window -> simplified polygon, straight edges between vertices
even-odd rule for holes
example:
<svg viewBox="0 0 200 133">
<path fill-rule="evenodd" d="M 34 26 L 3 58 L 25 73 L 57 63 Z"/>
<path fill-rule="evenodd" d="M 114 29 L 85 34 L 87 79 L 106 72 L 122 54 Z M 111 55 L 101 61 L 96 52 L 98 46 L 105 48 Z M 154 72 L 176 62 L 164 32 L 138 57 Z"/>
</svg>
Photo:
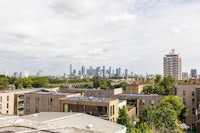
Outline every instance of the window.
<svg viewBox="0 0 200 133">
<path fill-rule="evenodd" d="M 114 116 L 115 113 L 115 106 L 113 104 L 113 111 L 112 112 Z"/>
<path fill-rule="evenodd" d="M 7 111 L 7 115 L 9 113 L 8 109 Z"/>
<path fill-rule="evenodd" d="M 192 96 L 196 95 L 195 94 L 195 90 L 192 90 Z"/>
<path fill-rule="evenodd" d="M 49 98 L 48 101 L 48 105 L 53 105 L 53 98 Z"/>
<path fill-rule="evenodd" d="M 151 100 L 151 105 L 154 105 L 154 100 Z"/>
<path fill-rule="evenodd" d="M 7 103 L 7 110 L 9 107 L 9 103 Z"/>
<path fill-rule="evenodd" d="M 103 107 L 102 106 L 98 106 L 97 108 L 98 112 L 102 112 L 103 111 Z"/>
<path fill-rule="evenodd" d="M 26 97 L 26 103 L 29 104 L 30 104 L 30 97 Z"/>
<path fill-rule="evenodd" d="M 0 111 L 2 108 L 2 104 L 0 104 Z"/>
<path fill-rule="evenodd" d="M 36 106 L 35 109 L 35 113 L 39 113 L 39 106 Z"/>
<path fill-rule="evenodd" d="M 192 108 L 192 114 L 195 115 L 195 108 Z"/>
<path fill-rule="evenodd" d="M 186 93 L 184 89 L 183 91 L 183 95 L 184 97 Z"/>
<path fill-rule="evenodd" d="M 30 105 L 27 105 L 26 108 L 26 112 L 29 113 L 30 111 Z"/>
<path fill-rule="evenodd" d="M 9 96 L 7 96 L 7 101 L 9 101 Z"/>
<path fill-rule="evenodd" d="M 142 105 L 145 105 L 145 100 L 142 100 Z"/>
<path fill-rule="evenodd" d="M 39 97 L 36 97 L 35 100 L 35 104 L 39 104 L 39 99 L 40 101 Z"/>
<path fill-rule="evenodd" d="M 183 98 L 183 104 L 186 105 L 186 100 L 187 99 Z"/>
<path fill-rule="evenodd" d="M 52 112 L 52 107 L 50 105 L 48 108 L 48 112 Z"/>
<path fill-rule="evenodd" d="M 0 96 L 0 102 L 2 102 L 2 96 Z"/>
<path fill-rule="evenodd" d="M 192 99 L 192 105 L 196 104 L 195 103 L 195 99 Z"/>
<path fill-rule="evenodd" d="M 112 107 L 114 106 L 110 106 L 110 114 L 108 115 L 112 116 Z"/>
</svg>

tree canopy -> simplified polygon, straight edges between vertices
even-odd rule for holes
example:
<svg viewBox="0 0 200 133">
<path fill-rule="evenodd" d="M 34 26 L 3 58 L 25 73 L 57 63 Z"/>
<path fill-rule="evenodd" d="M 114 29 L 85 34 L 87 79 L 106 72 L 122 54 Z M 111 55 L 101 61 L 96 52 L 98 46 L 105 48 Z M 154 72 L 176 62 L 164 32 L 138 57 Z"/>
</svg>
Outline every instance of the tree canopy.
<svg viewBox="0 0 200 133">
<path fill-rule="evenodd" d="M 175 85 L 175 80 L 171 77 L 173 76 L 168 75 L 168 76 L 162 78 L 160 75 L 156 75 L 155 79 L 154 80 L 154 84 L 151 84 L 144 86 L 143 91 L 144 94 L 167 94 L 169 93 L 169 89 Z"/>
</svg>

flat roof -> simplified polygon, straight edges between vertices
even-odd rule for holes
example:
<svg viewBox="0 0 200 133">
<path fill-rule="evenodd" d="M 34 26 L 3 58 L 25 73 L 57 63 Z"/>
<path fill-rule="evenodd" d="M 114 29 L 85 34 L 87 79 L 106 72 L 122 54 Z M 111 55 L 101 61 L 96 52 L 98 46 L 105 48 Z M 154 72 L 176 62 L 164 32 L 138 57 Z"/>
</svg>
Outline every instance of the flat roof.
<svg viewBox="0 0 200 133">
<path fill-rule="evenodd" d="M 41 133 L 45 132 L 49 132 L 70 133 L 75 133 L 79 132 L 84 133 L 92 133 L 90 132 L 97 133 L 125 133 L 126 131 L 126 127 L 122 125 L 115 123 L 93 116 L 82 113 L 62 112 L 43 112 L 41 113 L 23 116 L 17 118 L 10 121 L 4 122 L 11 125 L 5 128 L 0 128 L 0 132 L 8 130 L 10 131 L 27 132 Z M 5 124 L 3 123 L 1 122 L 1 124 Z"/>
<path fill-rule="evenodd" d="M 65 100 L 79 101 L 85 101 L 98 102 L 102 102 L 107 103 L 115 99 L 108 98 L 94 97 L 70 97 L 68 98 L 62 98 Z"/>
<path fill-rule="evenodd" d="M 31 89 L 22 89 L 8 90 L 1 90 L 0 93 L 12 93 L 16 94 L 25 93 L 37 91 L 40 91 L 44 88 L 33 88 Z"/>
<path fill-rule="evenodd" d="M 5 115 L 7 114 L 3 115 L 5 114 L 0 114 L 0 121 L 8 120 L 11 119 L 19 117 L 18 116 L 12 115 Z"/>
<path fill-rule="evenodd" d="M 135 97 L 148 96 L 162 96 L 164 95 L 152 94 L 119 94 L 116 96 L 121 96 L 130 97 L 135 96 Z"/>
<path fill-rule="evenodd" d="M 37 94 L 46 95 L 50 94 L 55 95 L 69 95 L 80 94 L 78 93 L 67 93 L 53 92 L 34 92 L 30 94 Z"/>
</svg>

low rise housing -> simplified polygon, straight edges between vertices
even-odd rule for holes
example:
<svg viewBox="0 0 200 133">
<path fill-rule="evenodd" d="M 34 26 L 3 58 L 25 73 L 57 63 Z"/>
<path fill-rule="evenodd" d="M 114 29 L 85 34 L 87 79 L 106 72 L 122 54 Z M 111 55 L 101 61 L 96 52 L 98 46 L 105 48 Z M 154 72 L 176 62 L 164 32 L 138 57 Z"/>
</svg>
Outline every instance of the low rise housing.
<svg viewBox="0 0 200 133">
<path fill-rule="evenodd" d="M 68 98 L 64 98 L 60 99 L 60 111 L 63 112 L 80 112 L 92 115 L 97 116 L 110 121 L 115 122 L 117 122 L 116 121 L 118 117 L 118 113 L 119 107 L 118 109 L 119 100 L 117 99 L 106 98 L 94 97 L 72 97 Z"/>
<path fill-rule="evenodd" d="M 127 100 L 127 105 L 131 105 L 135 107 L 136 107 L 136 112 L 137 116 L 139 114 L 139 110 L 142 105 L 157 105 L 165 96 L 166 95 L 161 95 L 153 94 L 149 95 L 143 94 L 119 94 L 114 97 L 121 100 Z"/>
<path fill-rule="evenodd" d="M 83 97 L 84 96 L 91 97 L 89 96 L 96 97 L 111 98 L 113 98 L 115 95 L 123 93 L 122 92 L 122 88 L 108 89 L 94 89 L 78 88 L 69 88 L 65 90 L 62 92 L 73 93 L 81 93 Z"/>
<path fill-rule="evenodd" d="M 188 109 L 188 114 L 185 120 L 185 123 L 191 127 L 192 129 L 196 129 L 197 125 L 197 121 L 199 121 L 200 119 L 200 85 L 190 84 L 184 84 L 182 85 L 177 85 L 173 88 L 171 89 L 170 93 L 171 95 L 175 95 L 180 96 L 183 100 L 183 102 Z"/>
<path fill-rule="evenodd" d="M 4 90 L 0 91 L 0 114 L 4 114 L 17 115 L 23 115 L 24 113 L 24 94 L 31 92 L 41 91 L 43 89 L 21 89 L 17 90 Z"/>
<path fill-rule="evenodd" d="M 71 97 L 78 97 L 82 95 L 79 93 L 71 94 L 73 93 L 65 93 L 47 92 L 32 92 L 30 93 L 26 93 L 24 96 L 24 103 L 25 107 L 24 114 L 26 115 L 35 113 L 44 112 L 59 112 L 60 110 L 60 104 L 59 100 L 60 98 Z"/>
</svg>

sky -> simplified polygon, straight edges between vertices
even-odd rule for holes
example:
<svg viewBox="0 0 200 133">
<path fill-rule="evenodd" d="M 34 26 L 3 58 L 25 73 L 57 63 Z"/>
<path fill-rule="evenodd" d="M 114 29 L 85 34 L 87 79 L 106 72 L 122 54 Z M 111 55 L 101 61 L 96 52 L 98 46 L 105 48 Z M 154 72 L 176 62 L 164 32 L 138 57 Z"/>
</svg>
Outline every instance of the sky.
<svg viewBox="0 0 200 133">
<path fill-rule="evenodd" d="M 174 51 L 182 57 L 182 71 L 189 72 L 192 67 L 200 70 L 200 0 L 0 0 L 0 72 L 7 70 L 10 75 L 14 72 L 29 71 L 30 74 L 35 74 L 41 69 L 45 75 L 53 75 L 63 73 L 69 73 L 69 65 L 72 64 L 74 69 L 80 69 L 83 64 L 86 68 L 92 65 L 94 67 L 106 65 L 107 69 L 110 65 L 114 69 L 121 67 L 137 74 L 144 74 L 148 73 L 155 74 L 163 74 L 163 56 L 169 53 L 173 47 L 176 51 Z"/>
</svg>

